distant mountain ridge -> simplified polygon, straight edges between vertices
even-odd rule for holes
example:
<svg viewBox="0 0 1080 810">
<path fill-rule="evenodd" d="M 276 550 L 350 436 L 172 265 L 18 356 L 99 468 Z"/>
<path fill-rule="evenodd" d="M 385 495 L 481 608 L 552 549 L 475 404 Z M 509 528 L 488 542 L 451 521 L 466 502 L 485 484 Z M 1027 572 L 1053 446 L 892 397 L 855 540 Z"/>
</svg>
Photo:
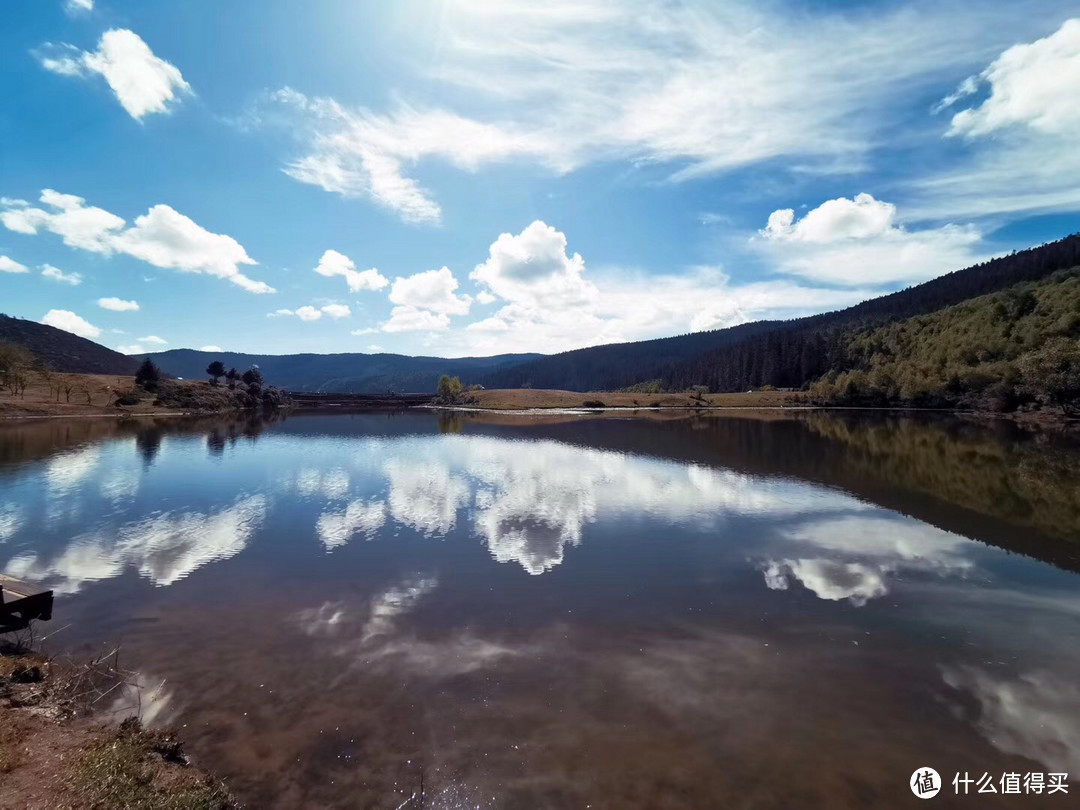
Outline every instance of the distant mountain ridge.
<svg viewBox="0 0 1080 810">
<path fill-rule="evenodd" d="M 0 315 L 0 340 L 24 346 L 32 352 L 37 359 L 54 371 L 70 373 L 108 374 L 128 377 L 136 372 L 138 362 L 132 358 L 89 340 L 60 329 L 28 320 Z"/>
<path fill-rule="evenodd" d="M 713 391 L 737 391 L 768 385 L 784 388 L 799 388 L 829 372 L 850 368 L 849 345 L 855 332 L 926 314 L 1023 283 L 1040 281 L 1059 271 L 1080 266 L 1080 233 L 1062 239 L 944 275 L 914 287 L 863 302 L 847 309 L 786 321 L 758 321 L 723 329 L 629 343 L 603 345 L 550 355 L 529 353 L 460 358 L 351 353 L 272 355 L 178 349 L 129 357 L 64 331 L 30 321 L 0 315 L 0 339 L 21 344 L 56 371 L 132 375 L 141 359 L 151 357 L 168 375 L 200 379 L 214 359 L 241 370 L 257 364 L 269 383 L 289 390 L 309 392 L 371 393 L 432 391 L 444 372 L 487 387 L 564 389 L 574 391 L 615 390 L 654 380 L 669 390 L 682 390 L 701 384 Z"/>
<path fill-rule="evenodd" d="M 209 352 L 186 349 L 178 349 L 138 355 L 137 360 L 149 357 L 169 375 L 198 380 L 206 376 L 205 370 L 212 361 L 219 360 L 228 368 L 235 367 L 240 372 L 256 364 L 267 381 L 283 389 L 301 392 L 333 392 L 338 393 L 433 392 L 442 373 L 456 375 L 470 380 L 487 371 L 505 365 L 532 361 L 542 356 L 538 354 L 508 354 L 489 357 L 444 358 L 432 357 L 414 357 L 392 354 L 364 354 L 360 353 L 267 355 L 230 352 Z"/>
</svg>

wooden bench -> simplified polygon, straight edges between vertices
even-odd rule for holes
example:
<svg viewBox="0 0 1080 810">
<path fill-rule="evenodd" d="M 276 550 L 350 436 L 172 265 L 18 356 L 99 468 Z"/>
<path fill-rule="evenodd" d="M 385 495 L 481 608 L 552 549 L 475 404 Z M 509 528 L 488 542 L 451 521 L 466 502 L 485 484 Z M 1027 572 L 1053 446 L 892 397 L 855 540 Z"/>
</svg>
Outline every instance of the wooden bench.
<svg viewBox="0 0 1080 810">
<path fill-rule="evenodd" d="M 51 620 L 53 603 L 53 592 L 28 582 L 0 574 L 0 633 L 25 628 L 31 620 L 38 619 L 46 621 Z"/>
</svg>

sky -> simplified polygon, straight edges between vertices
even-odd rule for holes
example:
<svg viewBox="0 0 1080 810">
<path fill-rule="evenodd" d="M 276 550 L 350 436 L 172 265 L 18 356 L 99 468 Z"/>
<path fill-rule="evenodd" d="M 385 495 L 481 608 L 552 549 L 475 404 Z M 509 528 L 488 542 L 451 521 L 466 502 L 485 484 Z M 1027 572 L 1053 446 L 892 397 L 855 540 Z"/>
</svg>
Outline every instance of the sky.
<svg viewBox="0 0 1080 810">
<path fill-rule="evenodd" d="M 57 326 L 127 353 L 205 347 L 254 353 L 387 352 L 455 357 L 529 351 L 548 352 L 697 331 L 836 309 L 1080 229 L 1080 14 L 1074 2 L 1043 0 L 924 2 L 841 0 L 580 0 L 540 3 L 516 0 L 5 0 L 0 11 L 0 312 Z"/>
</svg>

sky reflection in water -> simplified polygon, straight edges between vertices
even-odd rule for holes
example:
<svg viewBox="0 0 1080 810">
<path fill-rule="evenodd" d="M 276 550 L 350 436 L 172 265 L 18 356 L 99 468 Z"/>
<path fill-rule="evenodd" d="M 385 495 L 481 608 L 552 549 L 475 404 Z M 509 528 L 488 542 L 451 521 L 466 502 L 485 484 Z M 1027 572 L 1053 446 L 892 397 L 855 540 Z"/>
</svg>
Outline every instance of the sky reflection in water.
<svg viewBox="0 0 1080 810">
<path fill-rule="evenodd" d="M 1062 770 L 1080 774 L 1079 593 L 1074 574 L 879 506 L 865 495 L 826 485 L 818 468 L 801 479 L 778 461 L 776 472 L 717 457 L 717 447 L 796 429 L 802 453 L 827 458 L 837 440 L 829 430 L 735 419 L 670 423 L 456 424 L 450 432 L 430 414 L 296 417 L 238 441 L 219 430 L 140 432 L 32 453 L 0 467 L 0 559 L 4 571 L 55 587 L 67 643 L 78 650 L 118 638 L 154 689 L 150 720 L 186 724 L 195 754 L 217 763 L 256 806 L 369 801 L 379 807 L 409 795 L 422 767 L 444 806 L 710 806 L 739 798 L 837 807 L 889 803 L 915 767 L 929 763 L 941 771 Z M 994 517 L 993 542 L 1032 533 Z M 984 530 L 986 515 L 971 517 L 972 537 Z"/>
</svg>

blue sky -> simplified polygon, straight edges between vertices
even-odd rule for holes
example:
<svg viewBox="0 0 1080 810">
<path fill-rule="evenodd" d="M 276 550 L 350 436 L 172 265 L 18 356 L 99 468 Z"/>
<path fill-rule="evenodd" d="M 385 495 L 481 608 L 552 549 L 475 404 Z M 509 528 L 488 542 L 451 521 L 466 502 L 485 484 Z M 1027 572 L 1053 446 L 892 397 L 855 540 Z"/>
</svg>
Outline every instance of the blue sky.
<svg viewBox="0 0 1080 810">
<path fill-rule="evenodd" d="M 1012 250 L 1080 231 L 1080 13 L 1068 2 L 725 2 L 400 0 L 396 2 L 265 0 L 7 0 L 0 19 L 0 312 L 58 325 L 123 351 L 212 346 L 250 352 L 378 351 L 455 356 L 513 351 L 557 351 L 605 342 L 640 339 L 838 308 Z"/>
</svg>

